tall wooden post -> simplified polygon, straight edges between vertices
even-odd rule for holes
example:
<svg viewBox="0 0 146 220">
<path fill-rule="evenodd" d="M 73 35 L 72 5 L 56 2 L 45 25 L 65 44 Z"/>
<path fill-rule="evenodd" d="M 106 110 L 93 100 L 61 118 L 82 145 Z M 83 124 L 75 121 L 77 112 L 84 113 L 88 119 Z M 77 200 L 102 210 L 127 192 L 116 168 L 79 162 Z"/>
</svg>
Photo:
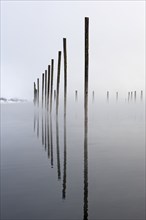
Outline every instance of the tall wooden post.
<svg viewBox="0 0 146 220">
<path fill-rule="evenodd" d="M 45 70 L 45 108 L 46 106 L 47 94 L 47 70 Z"/>
<path fill-rule="evenodd" d="M 56 100 L 56 90 L 54 90 L 54 100 Z"/>
<path fill-rule="evenodd" d="M 36 85 L 34 81 L 34 99 L 33 100 L 35 106 L 36 103 Z"/>
<path fill-rule="evenodd" d="M 37 78 L 37 103 L 39 107 L 39 78 Z"/>
<path fill-rule="evenodd" d="M 66 115 L 66 108 L 67 94 L 67 51 L 66 42 L 66 38 L 63 38 L 63 46 L 64 60 L 64 115 Z"/>
<path fill-rule="evenodd" d="M 49 102 L 50 88 L 50 65 L 48 65 L 48 85 L 47 98 L 47 111 L 49 108 Z"/>
<path fill-rule="evenodd" d="M 54 65 L 54 61 L 52 58 L 51 63 L 51 85 L 50 98 L 50 113 L 52 110 L 52 103 L 53 89 L 53 79 Z"/>
<path fill-rule="evenodd" d="M 57 77 L 57 92 L 56 105 L 56 113 L 58 116 L 58 112 L 59 100 L 59 89 L 60 79 L 60 75 L 61 61 L 61 51 L 59 51 L 58 54 L 58 64 Z"/>
<path fill-rule="evenodd" d="M 143 90 L 141 90 L 141 94 L 140 97 L 142 101 L 143 98 Z"/>
<path fill-rule="evenodd" d="M 42 75 L 42 106 L 43 108 L 44 96 L 44 72 Z"/>
<path fill-rule="evenodd" d="M 84 103 L 85 115 L 87 118 L 88 106 L 88 78 L 89 62 L 89 18 L 87 17 L 85 17 L 85 80 L 84 84 L 85 82 L 84 89 Z"/>
</svg>

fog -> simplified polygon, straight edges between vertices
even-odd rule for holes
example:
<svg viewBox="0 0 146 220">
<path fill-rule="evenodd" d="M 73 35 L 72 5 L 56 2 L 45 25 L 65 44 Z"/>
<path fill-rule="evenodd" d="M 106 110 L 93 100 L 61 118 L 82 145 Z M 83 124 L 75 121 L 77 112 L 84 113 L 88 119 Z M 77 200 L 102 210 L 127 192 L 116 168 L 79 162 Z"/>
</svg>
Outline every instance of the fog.
<svg viewBox="0 0 146 220">
<path fill-rule="evenodd" d="M 69 1 L 2 1 L 1 4 L 1 96 L 8 98 L 11 97 L 19 97 L 33 100 L 33 83 L 45 70 L 51 59 L 55 59 L 55 67 L 54 88 L 56 88 L 57 57 L 58 51 L 63 49 L 63 37 L 67 37 L 68 74 L 68 97 L 73 96 L 75 90 L 79 90 L 79 94 L 83 92 L 84 80 L 84 17 L 87 16 L 89 17 L 89 72 L 89 92 L 95 89 L 95 94 L 104 95 L 108 89 L 113 95 L 117 90 L 121 96 L 125 97 L 128 91 L 138 90 L 136 91 L 144 90 L 145 84 L 145 2 L 143 1 L 90 1 Z M 61 92 L 63 89 L 63 59 L 61 65 Z"/>
</svg>

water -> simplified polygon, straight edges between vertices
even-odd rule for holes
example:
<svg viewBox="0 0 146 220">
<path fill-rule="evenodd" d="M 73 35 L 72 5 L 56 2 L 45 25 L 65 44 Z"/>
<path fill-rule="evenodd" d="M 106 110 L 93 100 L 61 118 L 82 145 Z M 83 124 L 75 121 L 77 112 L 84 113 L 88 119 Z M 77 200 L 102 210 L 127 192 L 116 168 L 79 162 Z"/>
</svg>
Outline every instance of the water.
<svg viewBox="0 0 146 220">
<path fill-rule="evenodd" d="M 79 101 L 69 100 L 67 106 L 67 115 L 64 119 L 63 106 L 59 106 L 59 115 L 57 120 L 54 109 L 50 118 L 45 112 L 39 111 L 34 107 L 32 103 L 14 104 L 2 104 L 1 107 L 1 201 L 1 219 L 92 219 L 135 220 L 145 219 L 145 116 L 144 101 L 133 102 L 114 100 L 90 101 L 88 119 L 84 122 L 84 113 L 83 104 Z"/>
</svg>

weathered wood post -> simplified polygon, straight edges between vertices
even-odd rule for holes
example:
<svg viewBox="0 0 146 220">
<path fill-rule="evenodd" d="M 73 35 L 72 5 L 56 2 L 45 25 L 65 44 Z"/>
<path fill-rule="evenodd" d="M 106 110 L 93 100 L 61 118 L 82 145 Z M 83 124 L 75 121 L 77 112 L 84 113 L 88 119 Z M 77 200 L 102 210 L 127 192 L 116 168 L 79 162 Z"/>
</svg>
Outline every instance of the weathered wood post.
<svg viewBox="0 0 146 220">
<path fill-rule="evenodd" d="M 60 79 L 60 75 L 61 61 L 61 51 L 59 51 L 58 54 L 58 64 L 57 77 L 57 92 L 56 105 L 56 113 L 58 116 L 58 112 L 59 100 L 59 89 Z"/>
<path fill-rule="evenodd" d="M 37 103 L 39 107 L 39 78 L 37 78 Z"/>
<path fill-rule="evenodd" d="M 107 101 L 109 101 L 109 91 L 107 91 Z"/>
<path fill-rule="evenodd" d="M 116 92 L 116 100 L 118 100 L 118 92 Z"/>
<path fill-rule="evenodd" d="M 45 70 L 45 106 L 46 108 L 47 95 L 47 70 Z"/>
<path fill-rule="evenodd" d="M 49 102 L 50 88 L 50 65 L 48 65 L 48 83 L 47 96 L 47 111 L 49 108 Z"/>
<path fill-rule="evenodd" d="M 136 91 L 134 91 L 134 99 L 136 102 Z"/>
<path fill-rule="evenodd" d="M 34 99 L 33 100 L 35 106 L 36 103 L 36 85 L 34 81 Z"/>
<path fill-rule="evenodd" d="M 50 143 L 51 147 L 50 145 L 51 149 L 51 166 L 53 169 L 53 132 L 52 128 L 53 130 L 52 125 L 52 117 L 50 117 Z"/>
<path fill-rule="evenodd" d="M 84 88 L 84 105 L 85 113 L 85 117 L 87 117 L 88 111 L 88 78 L 89 62 L 89 18 L 87 17 L 85 17 L 85 80 L 84 85 L 85 83 Z"/>
<path fill-rule="evenodd" d="M 43 109 L 44 96 L 44 72 L 42 75 L 42 107 Z"/>
<path fill-rule="evenodd" d="M 94 95 L 95 95 L 93 90 L 92 93 L 92 101 L 94 101 Z"/>
<path fill-rule="evenodd" d="M 54 90 L 54 100 L 56 100 L 56 90 Z"/>
<path fill-rule="evenodd" d="M 53 89 L 53 79 L 54 65 L 54 61 L 52 58 L 51 63 L 51 85 L 50 98 L 50 113 L 52 110 L 52 103 Z"/>
<path fill-rule="evenodd" d="M 66 38 L 63 38 L 63 46 L 64 60 L 64 113 L 66 116 L 66 111 L 67 97 L 67 49 L 66 42 Z"/>
<path fill-rule="evenodd" d="M 75 101 L 79 100 L 78 99 L 78 92 L 79 91 L 75 90 Z"/>
<path fill-rule="evenodd" d="M 131 101 L 133 98 L 133 92 L 131 90 Z"/>
<path fill-rule="evenodd" d="M 140 97 L 142 101 L 143 98 L 143 91 L 141 89 L 141 94 Z"/>
<path fill-rule="evenodd" d="M 130 99 L 130 92 L 128 92 L 128 102 Z"/>
</svg>

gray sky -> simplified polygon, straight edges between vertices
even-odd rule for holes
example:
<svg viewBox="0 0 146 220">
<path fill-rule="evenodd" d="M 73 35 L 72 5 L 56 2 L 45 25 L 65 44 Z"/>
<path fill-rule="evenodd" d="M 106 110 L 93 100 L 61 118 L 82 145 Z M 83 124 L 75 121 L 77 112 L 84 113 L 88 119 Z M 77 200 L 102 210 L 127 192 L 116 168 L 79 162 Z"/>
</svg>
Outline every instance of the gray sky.
<svg viewBox="0 0 146 220">
<path fill-rule="evenodd" d="M 63 37 L 67 37 L 68 61 L 68 95 L 74 95 L 74 90 L 83 91 L 84 79 L 84 17 L 89 15 L 90 21 L 90 56 L 89 79 L 89 90 L 99 94 L 104 94 L 108 90 L 113 93 L 118 90 L 122 95 L 126 95 L 129 90 L 139 90 L 144 89 L 145 69 L 145 1 L 86 1 L 63 1 L 2 1 L 1 4 L 1 96 L 6 97 L 20 97 L 30 99 L 33 97 L 33 82 L 44 72 L 53 57 L 55 60 L 55 89 L 56 87 L 56 71 L 58 50 L 62 50 L 62 41 Z M 61 74 L 61 93 L 63 88 L 63 61 L 61 64 L 62 69 Z"/>
</svg>

